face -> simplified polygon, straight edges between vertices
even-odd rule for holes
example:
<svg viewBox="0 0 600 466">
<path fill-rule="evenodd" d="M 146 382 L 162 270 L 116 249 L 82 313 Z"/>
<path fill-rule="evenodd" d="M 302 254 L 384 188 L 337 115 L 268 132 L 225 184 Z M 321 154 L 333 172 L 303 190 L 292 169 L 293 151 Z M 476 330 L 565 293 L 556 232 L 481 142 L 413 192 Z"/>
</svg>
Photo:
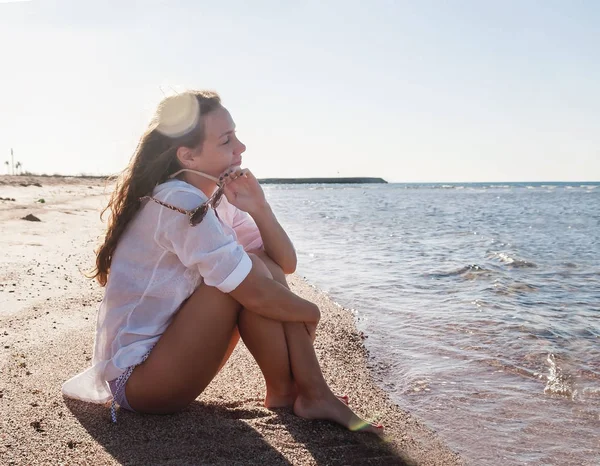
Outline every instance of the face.
<svg viewBox="0 0 600 466">
<path fill-rule="evenodd" d="M 187 167 L 196 170 L 218 177 L 222 173 L 231 166 L 241 165 L 242 159 L 241 154 L 246 151 L 246 147 L 237 137 L 235 131 L 235 124 L 230 114 L 226 109 L 221 107 L 204 116 L 205 139 L 201 146 L 193 150 Z"/>
</svg>

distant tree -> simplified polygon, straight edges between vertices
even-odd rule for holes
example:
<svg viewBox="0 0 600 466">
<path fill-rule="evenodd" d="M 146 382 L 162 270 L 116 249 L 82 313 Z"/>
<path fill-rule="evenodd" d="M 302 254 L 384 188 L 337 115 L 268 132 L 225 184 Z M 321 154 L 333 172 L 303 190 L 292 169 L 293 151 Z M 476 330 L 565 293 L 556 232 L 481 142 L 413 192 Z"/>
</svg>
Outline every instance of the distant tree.
<svg viewBox="0 0 600 466">
<path fill-rule="evenodd" d="M 22 169 L 22 164 L 20 162 L 16 162 L 15 166 L 16 172 L 16 174 L 19 174 L 21 167 Z"/>
<path fill-rule="evenodd" d="M 6 168 L 7 170 L 7 175 L 9 172 L 9 168 L 10 164 L 9 161 L 5 161 Z"/>
</svg>

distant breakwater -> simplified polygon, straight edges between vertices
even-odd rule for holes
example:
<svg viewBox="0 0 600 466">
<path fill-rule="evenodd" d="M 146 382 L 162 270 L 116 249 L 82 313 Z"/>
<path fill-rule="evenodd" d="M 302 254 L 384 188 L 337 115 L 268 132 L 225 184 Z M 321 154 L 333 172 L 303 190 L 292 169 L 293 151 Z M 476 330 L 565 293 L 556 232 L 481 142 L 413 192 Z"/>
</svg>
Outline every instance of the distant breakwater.
<svg viewBox="0 0 600 466">
<path fill-rule="evenodd" d="M 362 177 L 340 177 L 336 178 L 265 178 L 257 180 L 262 184 L 361 184 L 368 183 L 387 184 L 388 182 L 382 178 Z M 17 175 L 0 175 L 0 185 L 5 184 L 3 181 L 15 179 L 17 177 L 24 182 L 29 181 L 31 185 L 34 179 L 39 179 L 42 183 L 44 178 L 59 178 L 67 180 L 87 179 L 116 180 L 119 175 L 88 175 L 84 174 L 75 176 L 71 175 L 65 175 L 55 174 L 51 175 L 45 174 L 35 174 L 29 172 Z"/>
<path fill-rule="evenodd" d="M 345 178 L 271 178 L 259 179 L 260 184 L 353 184 L 374 183 L 387 184 L 387 181 L 381 178 L 355 177 L 349 177 Z"/>
</svg>

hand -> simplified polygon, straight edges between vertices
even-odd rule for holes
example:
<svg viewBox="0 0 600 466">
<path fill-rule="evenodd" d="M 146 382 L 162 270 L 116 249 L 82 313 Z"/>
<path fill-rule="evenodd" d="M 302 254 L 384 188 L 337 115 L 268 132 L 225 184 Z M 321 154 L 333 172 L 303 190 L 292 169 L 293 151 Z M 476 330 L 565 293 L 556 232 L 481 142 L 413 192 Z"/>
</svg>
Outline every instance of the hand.
<svg viewBox="0 0 600 466">
<path fill-rule="evenodd" d="M 220 182 L 224 183 L 224 193 L 229 203 L 241 210 L 251 214 L 259 211 L 267 205 L 266 199 L 262 188 L 257 180 L 249 169 L 242 169 L 239 167 L 231 167 L 222 174 L 220 178 Z"/>
</svg>

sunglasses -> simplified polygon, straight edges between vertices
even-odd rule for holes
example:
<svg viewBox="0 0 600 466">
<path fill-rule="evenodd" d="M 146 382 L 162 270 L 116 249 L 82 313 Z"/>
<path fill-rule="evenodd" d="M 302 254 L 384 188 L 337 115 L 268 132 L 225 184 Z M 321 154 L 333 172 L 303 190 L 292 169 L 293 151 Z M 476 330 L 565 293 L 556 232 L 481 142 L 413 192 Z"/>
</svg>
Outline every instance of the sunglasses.
<svg viewBox="0 0 600 466">
<path fill-rule="evenodd" d="M 209 208 L 216 209 L 222 198 L 224 191 L 224 185 L 221 185 L 211 196 L 209 199 L 201 204 L 196 208 L 192 210 L 185 210 L 163 202 L 151 196 L 144 196 L 138 199 L 141 201 L 147 199 L 151 200 L 163 206 L 188 216 L 189 220 L 190 226 L 196 226 L 203 220 Z"/>
</svg>

